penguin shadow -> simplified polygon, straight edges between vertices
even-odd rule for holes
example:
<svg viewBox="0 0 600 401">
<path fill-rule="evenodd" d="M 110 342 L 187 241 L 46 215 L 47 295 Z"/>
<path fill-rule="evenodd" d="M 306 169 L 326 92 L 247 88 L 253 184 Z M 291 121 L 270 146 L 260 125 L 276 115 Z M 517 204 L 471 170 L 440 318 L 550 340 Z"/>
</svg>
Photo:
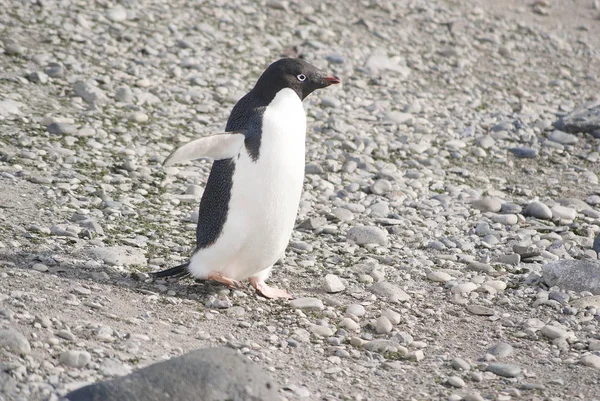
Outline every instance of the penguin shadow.
<svg viewBox="0 0 600 401">
<path fill-rule="evenodd" d="M 166 295 L 170 291 L 174 291 L 173 297 L 205 303 L 212 296 L 220 296 L 228 287 L 211 281 L 197 280 L 189 278 L 164 280 L 149 279 L 144 271 L 133 269 L 118 269 L 105 265 L 93 268 L 85 265 L 88 263 L 76 261 L 76 256 L 68 253 L 58 253 L 54 251 L 22 251 L 13 253 L 0 253 L 0 273 L 6 268 L 18 269 L 32 274 L 53 276 L 57 278 L 71 280 L 82 284 L 92 283 L 104 286 L 118 287 L 146 295 Z M 33 267 L 37 264 L 44 265 L 47 270 L 41 271 Z M 248 290 L 248 294 L 254 293 Z"/>
<path fill-rule="evenodd" d="M 218 299 L 224 295 L 231 295 L 235 290 L 244 293 L 244 299 L 254 299 L 273 302 L 282 302 L 282 300 L 269 300 L 261 296 L 246 282 L 242 283 L 242 287 L 232 289 L 223 284 L 208 280 L 195 279 L 189 277 L 173 279 L 156 279 L 148 278 L 148 274 L 135 268 L 119 269 L 106 265 L 91 263 L 95 267 L 90 267 L 89 261 L 78 261 L 75 253 L 49 251 L 22 251 L 12 253 L 8 252 L 0 253 L 0 274 L 6 268 L 18 269 L 28 273 L 42 276 L 47 275 L 62 279 L 75 281 L 81 284 L 92 283 L 104 286 L 118 287 L 139 293 L 143 295 L 162 295 L 189 300 L 205 304 L 211 300 Z M 321 291 L 314 288 L 294 288 L 301 293 L 313 293 Z M 293 297 L 299 297 L 296 292 L 292 291 Z M 233 300 L 233 307 L 237 303 Z"/>
</svg>

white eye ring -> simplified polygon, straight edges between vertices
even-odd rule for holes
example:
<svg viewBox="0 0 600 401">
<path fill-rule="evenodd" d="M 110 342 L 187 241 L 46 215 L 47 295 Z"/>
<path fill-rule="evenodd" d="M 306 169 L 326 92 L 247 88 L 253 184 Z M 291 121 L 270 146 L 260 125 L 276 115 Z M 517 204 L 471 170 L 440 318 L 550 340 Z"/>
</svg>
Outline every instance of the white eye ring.
<svg viewBox="0 0 600 401">
<path fill-rule="evenodd" d="M 298 76 L 297 74 L 297 79 L 301 82 L 305 81 L 306 80 L 306 76 L 303 74 L 299 74 Z"/>
</svg>

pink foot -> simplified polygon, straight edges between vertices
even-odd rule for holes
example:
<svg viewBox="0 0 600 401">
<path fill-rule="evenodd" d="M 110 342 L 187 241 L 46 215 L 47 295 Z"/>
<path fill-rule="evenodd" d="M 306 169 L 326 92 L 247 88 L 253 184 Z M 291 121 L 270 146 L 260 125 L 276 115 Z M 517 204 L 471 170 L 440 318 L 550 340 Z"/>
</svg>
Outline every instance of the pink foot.
<svg viewBox="0 0 600 401">
<path fill-rule="evenodd" d="M 208 274 L 207 279 L 210 280 L 222 283 L 230 287 L 231 288 L 239 288 L 242 286 L 241 282 L 229 278 L 222 275 L 221 273 L 217 272 L 212 272 Z"/>
<path fill-rule="evenodd" d="M 292 297 L 287 291 L 268 286 L 265 282 L 257 279 L 252 276 L 249 280 L 252 286 L 256 289 L 258 293 L 267 298 L 273 299 L 277 299 L 281 298 L 286 299 L 291 299 Z"/>
</svg>

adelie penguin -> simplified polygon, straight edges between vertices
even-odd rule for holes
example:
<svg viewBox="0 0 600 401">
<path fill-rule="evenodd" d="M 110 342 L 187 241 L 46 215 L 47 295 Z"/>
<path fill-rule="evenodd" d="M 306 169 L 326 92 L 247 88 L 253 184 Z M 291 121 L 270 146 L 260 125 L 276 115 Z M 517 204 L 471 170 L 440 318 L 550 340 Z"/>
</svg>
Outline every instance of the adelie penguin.
<svg viewBox="0 0 600 401">
<path fill-rule="evenodd" d="M 210 158 L 214 161 L 200 204 L 195 249 L 188 263 L 152 274 L 156 277 L 186 276 L 217 281 L 233 287 L 239 285 L 239 281 L 249 279 L 251 285 L 266 298 L 291 298 L 286 291 L 268 286 L 265 281 L 269 276 L 273 265 L 284 253 L 293 229 L 302 191 L 305 163 L 306 117 L 302 102 L 312 91 L 342 82 L 338 77 L 329 75 L 300 59 L 284 58 L 273 63 L 262 74 L 251 91 L 239 100 L 229 116 L 224 133 L 196 139 L 175 150 L 164 162 L 165 166 L 200 158 Z"/>
</svg>

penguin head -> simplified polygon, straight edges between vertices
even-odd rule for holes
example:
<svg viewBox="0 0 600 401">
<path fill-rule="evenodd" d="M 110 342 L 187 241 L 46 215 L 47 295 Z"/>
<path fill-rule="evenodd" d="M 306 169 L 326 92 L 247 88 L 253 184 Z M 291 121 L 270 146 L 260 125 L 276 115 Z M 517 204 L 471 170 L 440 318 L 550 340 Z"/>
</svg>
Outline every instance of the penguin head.
<svg viewBox="0 0 600 401">
<path fill-rule="evenodd" d="M 274 96 L 276 93 L 285 88 L 289 88 L 295 91 L 302 100 L 315 90 L 326 87 L 333 84 L 337 84 L 342 81 L 336 76 L 328 74 L 307 62 L 303 60 L 294 58 L 283 58 L 271 64 L 267 69 L 266 69 L 258 80 L 255 86 L 254 91 Z"/>
</svg>

